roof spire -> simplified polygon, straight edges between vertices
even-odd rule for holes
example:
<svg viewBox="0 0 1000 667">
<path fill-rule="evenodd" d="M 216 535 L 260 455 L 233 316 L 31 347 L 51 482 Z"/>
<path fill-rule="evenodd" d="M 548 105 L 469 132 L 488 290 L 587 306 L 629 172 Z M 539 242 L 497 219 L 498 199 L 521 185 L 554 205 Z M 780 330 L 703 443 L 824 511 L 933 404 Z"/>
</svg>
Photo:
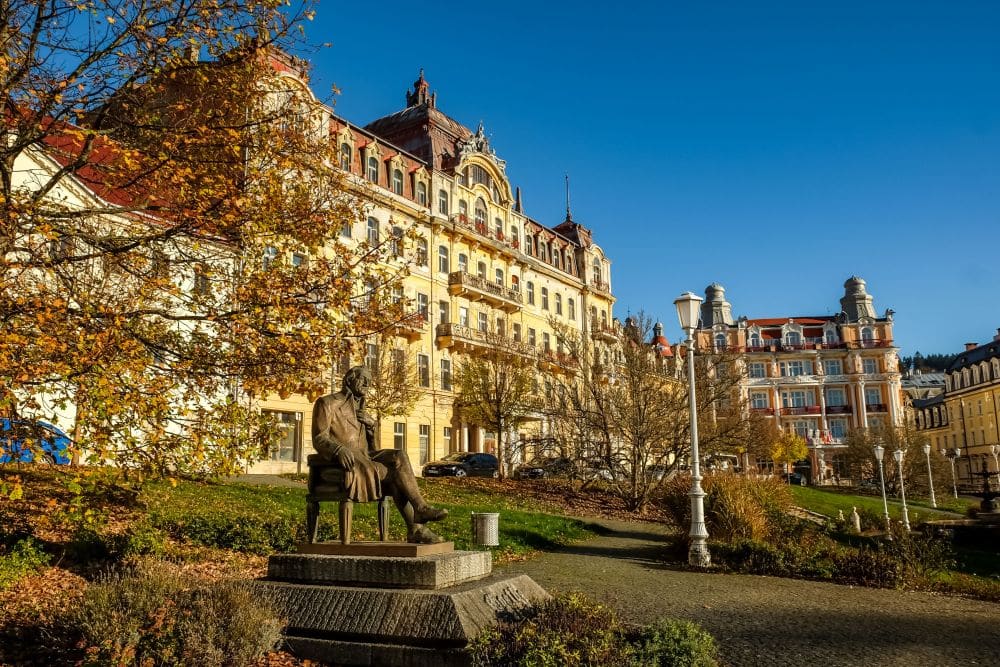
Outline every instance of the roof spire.
<svg viewBox="0 0 1000 667">
<path fill-rule="evenodd" d="M 568 172 L 565 176 L 566 202 L 566 221 L 572 221 L 571 209 L 570 202 L 570 188 Z"/>
<path fill-rule="evenodd" d="M 407 107 L 411 107 L 429 103 L 433 108 L 435 101 L 435 96 L 429 95 L 429 85 L 424 76 L 424 69 L 420 67 L 418 79 L 413 84 L 413 92 L 407 91 L 406 96 Z"/>
</svg>

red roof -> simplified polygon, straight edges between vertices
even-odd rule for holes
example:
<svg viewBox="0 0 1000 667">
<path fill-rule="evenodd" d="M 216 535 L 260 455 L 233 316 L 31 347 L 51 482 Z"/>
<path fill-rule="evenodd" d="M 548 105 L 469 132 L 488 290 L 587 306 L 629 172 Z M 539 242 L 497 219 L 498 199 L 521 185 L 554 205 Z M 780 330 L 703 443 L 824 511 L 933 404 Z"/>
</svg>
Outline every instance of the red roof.
<svg viewBox="0 0 1000 667">
<path fill-rule="evenodd" d="M 773 318 L 767 318 L 747 319 L 748 326 L 756 325 L 760 327 L 767 327 L 782 326 L 789 323 L 791 319 L 795 324 L 806 325 L 822 325 L 835 319 L 831 316 L 826 317 L 795 317 Z"/>
</svg>

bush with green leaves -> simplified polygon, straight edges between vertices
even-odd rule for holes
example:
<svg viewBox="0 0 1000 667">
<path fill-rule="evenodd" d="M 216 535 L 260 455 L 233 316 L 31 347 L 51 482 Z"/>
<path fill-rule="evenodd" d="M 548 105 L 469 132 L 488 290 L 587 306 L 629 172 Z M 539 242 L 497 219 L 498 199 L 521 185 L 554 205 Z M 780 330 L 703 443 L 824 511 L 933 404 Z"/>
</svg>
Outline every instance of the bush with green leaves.
<svg viewBox="0 0 1000 667">
<path fill-rule="evenodd" d="M 304 519 L 283 515 L 264 517 L 257 515 L 237 515 L 226 513 L 200 514 L 181 519 L 166 518 L 153 514 L 153 525 L 180 539 L 185 539 L 198 544 L 248 553 L 266 555 L 271 553 L 288 551 L 304 537 Z"/>
<path fill-rule="evenodd" d="M 623 624 L 613 610 L 579 595 L 575 594 L 557 597 L 539 605 L 521 618 L 503 619 L 494 627 L 481 633 L 470 647 L 472 662 L 478 667 L 528 667 L 645 666 L 674 665 L 696 667 L 714 667 L 717 650 L 712 637 L 698 626 L 685 621 L 664 620 L 650 627 L 630 628 Z"/>
<path fill-rule="evenodd" d="M 4 590 L 23 577 L 45 567 L 52 557 L 44 551 L 39 543 L 33 537 L 25 537 L 13 543 L 11 547 L 4 553 L 0 552 L 0 590 Z"/>
<path fill-rule="evenodd" d="M 168 565 L 158 561 L 145 561 L 106 576 L 88 587 L 80 604 L 66 614 L 65 624 L 85 648 L 84 665 L 203 665 L 237 666 L 251 665 L 279 643 L 283 625 L 276 605 L 245 582 L 208 582 L 184 576 Z"/>
</svg>

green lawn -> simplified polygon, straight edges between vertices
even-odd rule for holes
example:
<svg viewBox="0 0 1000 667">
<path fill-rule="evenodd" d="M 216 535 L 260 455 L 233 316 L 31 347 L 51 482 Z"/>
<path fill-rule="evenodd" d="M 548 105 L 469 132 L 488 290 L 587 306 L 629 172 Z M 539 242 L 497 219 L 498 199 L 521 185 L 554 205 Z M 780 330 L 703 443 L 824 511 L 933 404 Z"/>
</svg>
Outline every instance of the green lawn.
<svg viewBox="0 0 1000 667">
<path fill-rule="evenodd" d="M 806 509 L 834 518 L 838 516 L 838 510 L 843 510 L 845 516 L 850 515 L 853 505 L 860 510 L 863 508 L 880 515 L 884 512 L 881 496 L 855 495 L 841 491 L 791 485 L 791 490 L 797 504 Z M 970 504 L 968 500 L 948 498 L 945 506 L 958 512 L 946 511 L 940 508 L 936 510 L 930 507 L 929 500 L 922 498 L 907 498 L 908 511 L 911 524 L 928 520 L 964 517 L 965 508 Z M 890 517 L 896 520 L 901 520 L 901 504 L 897 499 L 889 498 L 889 509 Z"/>
<path fill-rule="evenodd" d="M 175 486 L 165 483 L 155 483 L 146 487 L 141 496 L 154 526 L 196 542 L 264 553 L 272 546 L 287 548 L 304 534 L 306 487 L 260 486 L 237 483 L 212 483 L 180 482 Z M 433 529 L 460 549 L 471 549 L 471 512 L 499 512 L 500 546 L 493 551 L 497 561 L 518 560 L 537 550 L 548 549 L 590 537 L 594 530 L 585 522 L 540 511 L 519 498 L 450 484 L 422 483 L 425 495 L 432 504 L 449 509 L 450 517 L 433 525 Z M 375 503 L 355 504 L 353 539 L 357 541 L 377 539 Z M 337 518 L 335 504 L 323 504 L 320 520 L 321 539 L 332 539 L 336 531 Z M 390 513 L 390 539 L 405 539 L 405 525 L 394 507 Z M 276 540 L 272 537 L 277 531 L 283 534 Z"/>
</svg>

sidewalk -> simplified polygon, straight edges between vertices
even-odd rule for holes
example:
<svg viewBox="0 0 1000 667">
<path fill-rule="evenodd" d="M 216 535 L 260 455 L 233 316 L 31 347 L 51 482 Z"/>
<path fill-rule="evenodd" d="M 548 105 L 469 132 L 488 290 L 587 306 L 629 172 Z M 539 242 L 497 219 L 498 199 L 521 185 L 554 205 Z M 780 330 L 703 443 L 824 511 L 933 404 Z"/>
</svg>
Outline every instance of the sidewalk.
<svg viewBox="0 0 1000 667">
<path fill-rule="evenodd" d="M 820 665 L 827 667 L 866 665 L 920 667 L 1000 664 L 1000 605 L 929 593 L 873 589 L 818 582 L 749 575 L 728 575 L 667 570 L 660 555 L 668 528 L 658 525 L 595 520 L 610 532 L 595 539 L 504 568 L 506 572 L 526 573 L 550 592 L 579 591 L 615 607 L 626 621 L 647 623 L 666 616 L 696 620 L 716 637 L 727 666 Z"/>
</svg>

